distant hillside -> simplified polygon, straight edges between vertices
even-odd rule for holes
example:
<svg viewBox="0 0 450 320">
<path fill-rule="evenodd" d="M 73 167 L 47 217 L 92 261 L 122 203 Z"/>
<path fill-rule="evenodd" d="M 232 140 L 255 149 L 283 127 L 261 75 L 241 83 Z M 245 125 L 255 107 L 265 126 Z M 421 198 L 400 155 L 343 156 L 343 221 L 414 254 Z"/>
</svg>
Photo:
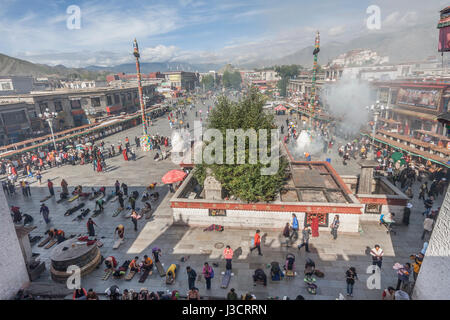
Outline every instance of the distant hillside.
<svg viewBox="0 0 450 320">
<path fill-rule="evenodd" d="M 176 71 L 204 72 L 216 70 L 221 66 L 216 64 L 193 64 L 181 62 L 154 62 L 152 63 L 140 63 L 142 73 L 147 73 L 161 71 L 159 72 Z M 136 73 L 136 63 L 130 63 L 128 64 L 124 64 L 108 67 L 90 66 L 86 67 L 87 70 L 96 71 L 110 71 L 115 73 L 122 72 L 131 74 Z"/>
<path fill-rule="evenodd" d="M 89 80 L 104 79 L 108 72 L 102 71 L 95 71 L 79 68 L 70 68 L 60 65 L 54 67 L 41 64 L 36 64 L 23 60 L 0 54 L 0 75 L 5 76 L 13 76 L 11 75 L 20 76 L 47 77 L 78 79 Z"/>
<path fill-rule="evenodd" d="M 431 56 L 437 56 L 438 33 L 435 24 L 428 24 L 406 28 L 395 32 L 385 33 L 374 32 L 356 38 L 346 43 L 333 42 L 323 44 L 320 49 L 319 58 L 319 64 L 324 65 L 341 54 L 354 49 L 370 49 L 377 52 L 380 56 L 389 56 L 390 62 L 393 63 L 415 61 L 423 60 Z M 255 62 L 253 67 L 259 67 L 275 65 L 292 64 L 300 64 L 307 68 L 312 66 L 314 46 L 309 46 L 294 53 L 278 59 L 267 60 Z"/>
</svg>

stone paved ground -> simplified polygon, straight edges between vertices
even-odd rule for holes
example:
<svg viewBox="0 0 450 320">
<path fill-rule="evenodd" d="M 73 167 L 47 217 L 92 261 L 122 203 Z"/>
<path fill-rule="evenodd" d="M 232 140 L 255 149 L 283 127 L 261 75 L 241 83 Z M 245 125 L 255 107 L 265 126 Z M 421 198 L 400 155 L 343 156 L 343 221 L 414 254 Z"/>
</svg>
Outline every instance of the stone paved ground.
<svg viewBox="0 0 450 320">
<path fill-rule="evenodd" d="M 335 299 L 339 293 L 345 293 L 345 271 L 350 266 L 356 267 L 359 277 L 354 290 L 354 299 L 380 299 L 382 290 L 367 290 L 365 281 L 369 275 L 364 272 L 371 260 L 367 250 L 377 243 L 386 251 L 382 271 L 381 289 L 396 284 L 396 276 L 392 267 L 395 262 L 407 262 L 410 254 L 419 252 L 423 244 L 420 238 L 423 220 L 423 203 L 414 198 L 411 223 L 408 227 L 401 226 L 397 228 L 397 235 L 388 235 L 383 228 L 375 223 L 363 223 L 360 234 L 340 234 L 337 240 L 333 241 L 329 233 L 322 232 L 319 237 L 311 240 L 311 253 L 307 254 L 294 248 L 280 247 L 281 232 L 264 231 L 262 251 L 265 256 L 260 257 L 255 253 L 249 253 L 249 246 L 255 230 L 235 230 L 227 229 L 223 232 L 203 232 L 201 228 L 192 228 L 172 225 L 171 210 L 169 206 L 170 194 L 165 186 L 159 186 L 158 190 L 161 196 L 156 208 L 154 219 L 138 221 L 138 232 L 133 231 L 132 222 L 121 216 L 111 217 L 117 206 L 118 202 L 108 203 L 103 214 L 93 219 L 99 226 L 97 233 L 104 245 L 100 250 L 103 256 L 114 255 L 120 263 L 137 255 L 141 257 L 145 254 L 149 254 L 154 246 L 161 247 L 163 254 L 161 260 L 166 268 L 172 263 L 177 263 L 182 267 L 173 286 L 166 286 L 164 280 L 155 273 L 148 278 L 144 284 L 138 283 L 138 276 L 129 282 L 111 279 L 102 282 L 103 266 L 82 279 L 82 287 L 93 288 L 98 292 L 102 292 L 112 284 L 117 284 L 122 290 L 126 288 L 139 290 L 142 286 L 154 290 L 178 289 L 183 295 L 187 290 L 187 279 L 185 268 L 189 264 L 199 273 L 204 262 L 218 262 L 211 289 L 208 293 L 203 282 L 197 283 L 201 296 L 224 297 L 228 291 L 220 288 L 221 276 L 220 272 L 224 270 L 225 264 L 221 256 L 222 246 L 228 244 L 236 251 L 233 263 L 233 275 L 229 288 L 234 287 L 239 294 L 253 292 L 259 300 L 272 296 L 288 296 L 292 298 L 301 293 L 306 299 Z M 160 162 L 153 162 L 153 152 L 146 153 L 138 151 L 139 160 L 125 163 L 121 157 L 109 160 L 108 165 L 114 170 L 104 173 L 94 173 L 91 166 L 67 166 L 44 172 L 44 179 L 55 179 L 55 186 L 59 185 L 61 177 L 66 178 L 73 191 L 73 186 L 80 184 L 84 186 L 107 186 L 107 191 L 112 190 L 115 180 L 124 181 L 129 185 L 129 191 L 137 190 L 141 193 L 146 185 L 154 181 L 159 181 L 164 173 L 177 166 L 167 160 Z M 40 235 L 51 226 L 63 229 L 68 234 L 86 234 L 86 220 L 80 222 L 72 221 L 78 213 L 66 218 L 63 214 L 68 208 L 77 204 L 78 199 L 70 205 L 66 202 L 57 205 L 54 199 L 46 201 L 50 209 L 51 224 L 46 226 L 39 212 L 39 201 L 49 193 L 46 187 L 33 184 L 31 199 L 24 198 L 20 193 L 7 198 L 10 205 L 18 205 L 23 211 L 32 215 L 37 228 L 31 235 Z M 302 273 L 306 256 L 312 258 L 316 263 L 316 267 L 325 273 L 325 277 L 317 281 L 318 293 L 315 297 L 308 294 L 301 276 L 279 282 L 268 281 L 267 287 L 253 286 L 251 275 L 255 269 L 274 261 L 284 264 L 287 251 L 296 254 L 296 271 Z M 46 261 L 47 270 L 36 283 L 46 284 L 52 283 L 48 270 L 51 251 L 39 247 L 35 244 L 32 248 L 34 253 L 39 253 L 42 261 Z M 117 250 L 112 249 L 114 228 L 121 223 L 125 225 L 125 243 Z M 112 141 L 123 140 L 126 135 L 131 139 L 140 133 L 141 127 L 136 127 L 106 139 Z M 165 135 L 170 134 L 166 118 L 155 121 L 154 129 Z M 86 208 L 94 209 L 93 201 L 86 201 Z M 180 258 L 187 255 L 191 256 L 187 262 L 180 262 Z M 439 206 L 443 199 L 442 195 L 436 202 L 435 207 Z M 352 167 L 357 170 L 356 164 L 352 163 L 346 170 Z M 337 172 L 348 175 L 337 167 Z M 414 186 L 417 195 L 418 184 Z M 142 203 L 138 202 L 136 207 L 141 207 Z M 270 269 L 265 269 L 268 275 Z"/>
</svg>

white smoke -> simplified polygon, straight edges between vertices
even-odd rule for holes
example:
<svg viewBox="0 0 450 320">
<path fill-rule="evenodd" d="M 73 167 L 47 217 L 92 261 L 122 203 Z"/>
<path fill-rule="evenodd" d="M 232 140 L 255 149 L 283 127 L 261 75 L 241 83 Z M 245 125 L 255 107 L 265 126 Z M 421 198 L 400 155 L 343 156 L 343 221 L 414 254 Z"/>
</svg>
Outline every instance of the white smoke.
<svg viewBox="0 0 450 320">
<path fill-rule="evenodd" d="M 352 134 L 357 133 L 363 125 L 367 124 L 369 118 L 366 106 L 373 104 L 373 99 L 371 96 L 371 89 L 367 83 L 354 79 L 342 79 L 330 85 L 326 85 L 326 91 L 327 93 L 324 98 L 325 101 L 328 105 L 330 114 L 342 119 L 340 125 L 342 131 Z"/>
<path fill-rule="evenodd" d="M 190 147 L 190 135 L 189 131 L 185 129 L 180 129 L 182 130 L 174 130 L 172 133 L 171 142 L 172 140 L 172 151 L 175 152 L 186 152 Z"/>
<path fill-rule="evenodd" d="M 324 139 L 315 132 L 311 135 L 307 130 L 302 130 L 298 136 L 297 140 L 292 140 L 293 146 L 294 151 L 297 156 L 303 156 L 305 152 L 309 153 L 312 155 L 316 155 L 321 153 L 323 149 L 324 143 Z"/>
</svg>

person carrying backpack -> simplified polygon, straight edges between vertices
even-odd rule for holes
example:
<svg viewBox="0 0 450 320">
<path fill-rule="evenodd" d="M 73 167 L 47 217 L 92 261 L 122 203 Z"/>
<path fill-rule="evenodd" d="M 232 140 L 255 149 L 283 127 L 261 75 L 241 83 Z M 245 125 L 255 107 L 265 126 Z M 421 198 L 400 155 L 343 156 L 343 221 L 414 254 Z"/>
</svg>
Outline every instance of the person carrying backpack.
<svg viewBox="0 0 450 320">
<path fill-rule="evenodd" d="M 206 289 L 209 290 L 211 289 L 211 279 L 214 278 L 214 271 L 212 267 L 206 262 L 205 261 L 202 274 L 204 275 L 206 282 Z"/>
</svg>

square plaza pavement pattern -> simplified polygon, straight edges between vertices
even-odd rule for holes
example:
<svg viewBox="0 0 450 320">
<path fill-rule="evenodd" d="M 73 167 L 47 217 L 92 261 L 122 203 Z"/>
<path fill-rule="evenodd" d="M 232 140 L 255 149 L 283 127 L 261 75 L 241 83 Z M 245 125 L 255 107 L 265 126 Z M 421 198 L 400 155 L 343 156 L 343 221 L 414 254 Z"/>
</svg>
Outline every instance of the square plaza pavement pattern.
<svg viewBox="0 0 450 320">
<path fill-rule="evenodd" d="M 171 196 L 167 187 L 159 185 L 160 200 L 153 206 L 155 217 L 149 220 L 144 219 L 138 220 L 138 232 L 134 231 L 131 221 L 121 215 L 111 217 L 119 202 L 106 203 L 104 213 L 93 219 L 97 224 L 96 235 L 105 245 L 99 249 L 104 257 L 114 255 L 120 264 L 137 256 L 150 255 L 152 248 L 156 246 L 162 249 L 161 260 L 166 270 L 172 262 L 180 265 L 175 284 L 169 286 L 155 271 L 144 283 L 138 283 L 139 275 L 131 281 L 118 280 L 111 278 L 102 282 L 104 265 L 82 278 L 82 286 L 87 289 L 91 288 L 102 294 L 110 285 L 117 284 L 121 290 L 147 288 L 152 291 L 177 290 L 183 295 L 189 290 L 185 267 L 189 265 L 200 275 L 204 262 L 218 262 L 211 290 L 206 290 L 205 281 L 195 282 L 203 297 L 224 298 L 230 287 L 235 289 L 239 295 L 251 291 L 259 300 L 272 296 L 288 296 L 292 299 L 300 293 L 307 299 L 336 299 L 340 293 L 346 294 L 345 272 L 349 266 L 355 266 L 359 278 L 354 287 L 354 299 L 381 299 L 382 290 L 388 286 L 396 286 L 396 271 L 391 268 L 397 262 L 404 263 L 409 261 L 409 255 L 418 253 L 424 244 L 420 239 L 423 228 L 423 202 L 417 200 L 419 184 L 414 185 L 415 197 L 409 226 L 398 226 L 396 235 L 387 234 L 384 228 L 375 223 L 362 223 L 360 234 L 339 234 L 337 240 L 333 241 L 329 232 L 322 231 L 319 237 L 310 239 L 310 253 L 297 250 L 296 245 L 290 248 L 280 246 L 281 230 L 276 232 L 262 230 L 262 256 L 248 252 L 255 230 L 234 230 L 225 228 L 223 232 L 203 232 L 202 228 L 173 225 L 169 200 Z M 138 160 L 125 163 L 121 155 L 107 161 L 109 169 L 104 173 L 93 172 L 92 166 L 66 166 L 52 169 L 43 173 L 43 184 L 32 183 L 31 198 L 23 197 L 19 188 L 13 196 L 5 195 L 10 205 L 18 205 L 24 213 L 32 215 L 37 228 L 30 235 L 42 235 L 51 226 L 64 230 L 67 235 L 87 235 L 86 222 L 90 215 L 80 222 L 73 220 L 81 211 L 65 218 L 64 211 L 78 204 L 78 200 L 71 203 L 65 202 L 57 205 L 54 198 L 45 201 L 50 210 L 51 223 L 47 226 L 39 212 L 40 200 L 49 194 L 44 180 L 53 179 L 57 197 L 61 178 L 66 178 L 71 192 L 79 183 L 85 188 L 107 186 L 107 193 L 112 191 L 115 180 L 127 183 L 130 193 L 137 189 L 141 195 L 147 184 L 157 181 L 169 170 L 178 167 L 169 160 L 157 162 L 153 160 L 154 151 L 147 152 L 137 151 Z M 385 251 L 381 277 L 381 290 L 369 290 L 366 286 L 366 268 L 372 263 L 368 250 L 378 243 Z M 287 252 L 295 253 L 297 277 L 276 282 L 270 281 L 270 271 L 265 265 L 277 260 L 283 266 Z M 307 294 L 302 275 L 306 256 L 312 258 L 317 268 L 325 273 L 325 278 L 317 279 L 318 291 L 316 296 Z M 225 262 L 221 255 L 225 245 L 229 245 L 234 249 L 233 268 L 234 275 L 227 289 L 220 289 L 222 273 L 225 269 Z M 32 250 L 40 255 L 41 261 L 46 261 L 46 271 L 32 285 L 49 286 L 50 291 L 53 285 L 49 272 L 51 249 L 47 250 L 34 244 Z M 129 137 L 130 141 L 142 132 L 139 126 L 105 139 L 107 145 Z M 114 229 L 119 224 L 125 224 L 125 243 L 117 250 L 112 250 Z M 256 268 L 263 268 L 268 276 L 268 286 L 253 286 L 252 275 Z M 171 136 L 166 120 L 162 118 L 154 122 L 159 134 Z M 349 168 L 354 167 L 357 175 L 357 166 L 352 159 L 353 166 L 347 166 L 342 174 L 348 174 Z M 86 201 L 86 208 L 94 209 L 94 201 Z M 434 209 L 442 203 L 443 195 L 437 199 Z M 180 262 L 180 257 L 191 256 L 186 262 Z M 141 208 L 143 204 L 139 199 L 135 206 Z"/>
</svg>

